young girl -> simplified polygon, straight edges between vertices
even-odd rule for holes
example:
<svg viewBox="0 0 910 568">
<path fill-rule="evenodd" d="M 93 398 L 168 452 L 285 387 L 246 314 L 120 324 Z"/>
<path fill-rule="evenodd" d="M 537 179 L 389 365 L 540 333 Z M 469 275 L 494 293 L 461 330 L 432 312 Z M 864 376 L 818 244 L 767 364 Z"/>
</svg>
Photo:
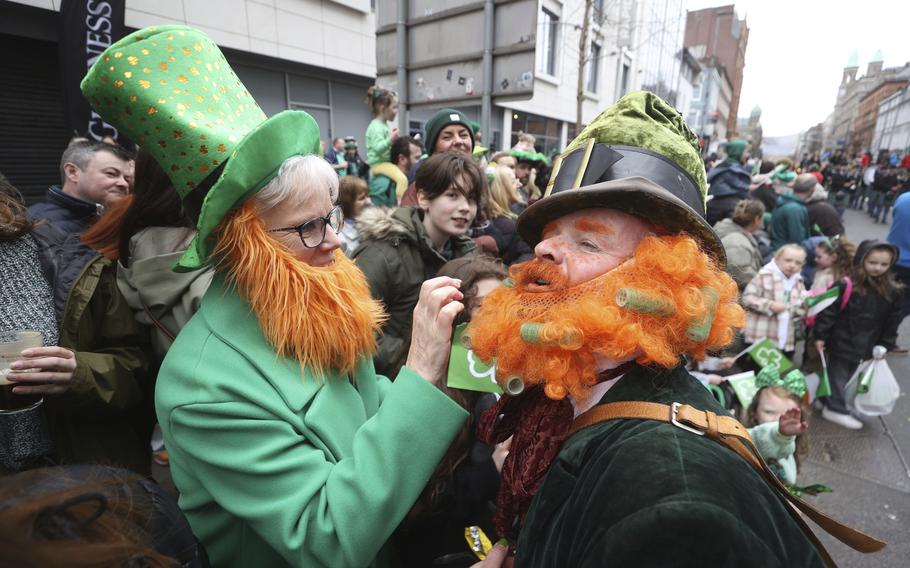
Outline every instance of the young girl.
<svg viewBox="0 0 910 568">
<path fill-rule="evenodd" d="M 782 379 L 776 367 L 765 366 L 756 376 L 756 386 L 760 387 L 747 410 L 744 423 L 759 452 L 780 480 L 790 484 L 795 484 L 798 471 L 798 457 L 806 453 L 807 442 L 803 434 L 809 429 L 802 398 L 806 391 L 805 380 L 800 372 L 795 370 Z"/>
<path fill-rule="evenodd" d="M 399 200 L 408 186 L 407 176 L 398 167 L 391 163 L 391 145 L 398 137 L 398 128 L 389 129 L 388 123 L 397 117 L 398 98 L 395 93 L 377 86 L 373 86 L 367 91 L 372 110 L 372 119 L 366 132 L 367 160 L 371 168 L 370 172 L 372 176 L 383 175 L 396 182 L 396 193 Z"/>
<path fill-rule="evenodd" d="M 795 319 L 803 314 L 806 292 L 800 271 L 805 262 L 806 252 L 801 246 L 794 244 L 784 244 L 776 253 L 771 262 L 764 266 L 746 287 L 743 293 L 742 304 L 746 311 L 745 341 L 750 344 L 759 342 L 768 337 L 791 360 L 795 349 Z"/>
<path fill-rule="evenodd" d="M 363 179 L 352 176 L 346 176 L 339 179 L 339 193 L 338 204 L 341 206 L 344 218 L 344 223 L 339 236 L 342 242 L 342 249 L 350 257 L 359 245 L 360 239 L 357 221 L 364 209 L 371 206 L 368 184 Z"/>
<path fill-rule="evenodd" d="M 847 276 L 850 270 L 856 249 L 855 245 L 842 236 L 835 236 L 820 242 L 815 249 L 815 263 L 816 269 L 810 291 L 816 293 L 825 291 L 836 282 Z"/>
<path fill-rule="evenodd" d="M 823 400 L 824 406 L 821 417 L 849 429 L 862 429 L 863 423 L 849 414 L 844 394 L 845 386 L 862 360 L 871 359 L 873 346 L 881 345 L 892 351 L 896 346 L 897 329 L 901 321 L 901 285 L 896 281 L 891 269 L 899 255 L 897 247 L 884 241 L 869 240 L 861 243 L 855 256 L 852 274 L 853 290 L 847 303 L 841 311 L 841 302 L 836 302 L 818 314 L 814 328 L 816 349 L 825 353 L 831 390 L 831 395 Z M 841 280 L 837 284 L 843 297 L 846 284 Z"/>
</svg>

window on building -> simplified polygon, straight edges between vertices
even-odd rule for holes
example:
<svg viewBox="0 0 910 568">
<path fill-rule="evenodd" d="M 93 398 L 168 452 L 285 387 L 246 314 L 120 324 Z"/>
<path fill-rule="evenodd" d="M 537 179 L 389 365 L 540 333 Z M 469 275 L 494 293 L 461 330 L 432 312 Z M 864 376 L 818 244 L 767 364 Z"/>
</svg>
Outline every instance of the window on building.
<svg viewBox="0 0 910 568">
<path fill-rule="evenodd" d="M 539 25 L 537 57 L 537 70 L 552 76 L 556 75 L 556 60 L 558 29 L 559 18 L 555 14 L 542 7 L 540 16 Z"/>
<path fill-rule="evenodd" d="M 629 84 L 629 80 L 630 68 L 629 64 L 624 63 L 622 66 L 620 85 L 621 93 L 620 91 L 620 96 L 624 96 L 628 92 Z"/>
<path fill-rule="evenodd" d="M 702 83 L 700 82 L 693 86 L 692 101 L 700 101 L 702 94 Z"/>
<path fill-rule="evenodd" d="M 599 72 L 601 56 L 601 46 L 594 42 L 592 42 L 589 58 L 585 68 L 586 74 L 586 90 L 593 93 L 598 93 Z"/>
<path fill-rule="evenodd" d="M 561 122 L 555 119 L 530 113 L 514 112 L 512 116 L 512 135 L 510 147 L 518 142 L 518 133 L 523 132 L 533 135 L 535 139 L 535 149 L 548 156 L 552 156 L 561 151 L 560 136 Z"/>
</svg>

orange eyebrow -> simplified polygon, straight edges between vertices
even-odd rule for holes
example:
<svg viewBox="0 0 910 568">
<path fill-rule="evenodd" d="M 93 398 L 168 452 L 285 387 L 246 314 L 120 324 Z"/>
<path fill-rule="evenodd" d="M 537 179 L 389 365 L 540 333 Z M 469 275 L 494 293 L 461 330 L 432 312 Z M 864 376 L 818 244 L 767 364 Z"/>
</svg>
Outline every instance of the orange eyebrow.
<svg viewBox="0 0 910 568">
<path fill-rule="evenodd" d="M 583 232 L 604 233 L 611 236 L 614 232 L 608 225 L 588 219 L 581 219 L 575 223 L 575 229 Z"/>
</svg>

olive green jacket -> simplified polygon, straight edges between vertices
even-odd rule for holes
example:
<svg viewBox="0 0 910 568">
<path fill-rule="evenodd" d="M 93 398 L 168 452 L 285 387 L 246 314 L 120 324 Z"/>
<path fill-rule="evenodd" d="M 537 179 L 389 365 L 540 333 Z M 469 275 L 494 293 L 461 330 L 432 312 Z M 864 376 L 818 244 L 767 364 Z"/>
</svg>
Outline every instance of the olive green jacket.
<svg viewBox="0 0 910 568">
<path fill-rule="evenodd" d="M 149 359 L 147 334 L 135 320 L 131 310 L 119 292 L 113 267 L 109 261 L 98 254 L 84 265 L 68 292 L 61 322 L 59 344 L 76 352 L 76 368 L 72 384 L 64 394 L 46 396 L 47 411 L 59 459 L 65 463 L 103 463 L 124 467 L 147 475 L 150 470 L 149 437 L 154 423 L 152 405 L 153 384 L 148 372 Z"/>
<path fill-rule="evenodd" d="M 714 567 L 822 567 L 818 553 L 788 513 L 784 502 L 742 458 L 719 443 L 663 422 L 647 420 L 614 420 L 589 427 L 569 438 L 549 470 L 531 506 L 519 540 L 516 566 L 523 568 L 567 566 L 586 568 L 606 566 L 669 567 L 707 566 Z M 720 414 L 725 412 L 702 385 L 680 366 L 671 371 L 656 372 L 636 366 L 603 396 L 601 403 L 638 400 L 669 404 L 675 401 Z"/>
<path fill-rule="evenodd" d="M 180 494 L 180 505 L 196 534 L 205 545 L 214 567 L 347 567 L 388 566 L 388 549 L 383 546 L 415 501 L 468 414 L 434 386 L 404 367 L 394 383 L 376 374 L 367 356 L 352 377 L 330 372 L 319 379 L 297 361 L 277 356 L 266 340 L 247 302 L 217 274 L 200 307 L 169 349 L 157 380 L 156 409 L 170 457 L 171 474 Z"/>
<path fill-rule="evenodd" d="M 423 225 L 423 212 L 418 208 L 402 207 L 393 211 L 377 208 L 369 208 L 357 219 L 361 243 L 351 256 L 367 277 L 373 297 L 383 303 L 390 317 L 379 338 L 379 350 L 374 358 L 377 372 L 394 377 L 403 361 L 410 339 L 413 311 L 417 303 L 421 285 L 425 280 L 435 277 L 438 271 L 447 261 L 471 254 L 475 248 L 473 240 L 466 236 L 451 237 L 443 251 L 436 250 Z"/>
</svg>

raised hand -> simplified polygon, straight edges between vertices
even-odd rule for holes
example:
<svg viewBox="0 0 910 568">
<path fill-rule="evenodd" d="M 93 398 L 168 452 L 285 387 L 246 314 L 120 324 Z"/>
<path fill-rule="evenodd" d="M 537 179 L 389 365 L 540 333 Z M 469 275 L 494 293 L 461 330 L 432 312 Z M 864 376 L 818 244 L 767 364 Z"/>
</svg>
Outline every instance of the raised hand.
<svg viewBox="0 0 910 568">
<path fill-rule="evenodd" d="M 426 281 L 422 284 L 417 305 L 414 310 L 411 343 L 406 365 L 431 383 L 436 384 L 445 373 L 451 348 L 452 327 L 455 317 L 465 308 L 461 302 L 463 295 L 459 290 L 462 281 L 446 277 L 438 277 Z"/>
<path fill-rule="evenodd" d="M 808 429 L 808 422 L 801 419 L 801 412 L 799 408 L 790 408 L 779 417 L 779 431 L 781 435 L 788 436 L 796 436 L 805 433 Z"/>
</svg>

